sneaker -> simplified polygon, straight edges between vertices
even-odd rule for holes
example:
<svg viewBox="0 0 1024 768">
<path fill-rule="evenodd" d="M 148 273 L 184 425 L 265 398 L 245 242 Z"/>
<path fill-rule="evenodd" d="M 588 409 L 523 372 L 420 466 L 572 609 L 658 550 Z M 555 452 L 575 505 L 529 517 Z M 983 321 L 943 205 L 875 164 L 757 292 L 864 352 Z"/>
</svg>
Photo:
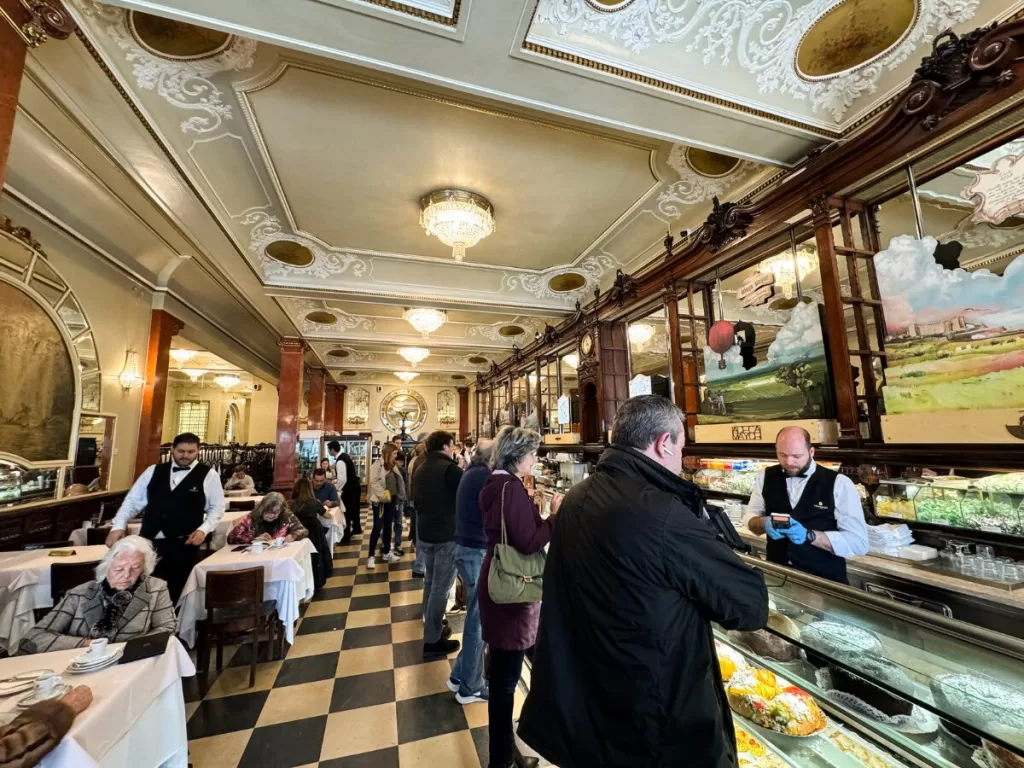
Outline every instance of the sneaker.
<svg viewBox="0 0 1024 768">
<path fill-rule="evenodd" d="M 460 693 L 456 693 L 456 701 L 461 705 L 466 705 L 474 703 L 487 703 L 489 699 L 489 691 L 486 685 L 483 689 L 475 693 L 465 696 Z"/>
<path fill-rule="evenodd" d="M 367 560 L 366 566 L 367 570 L 373 570 L 375 567 L 375 559 L 373 556 L 369 556 Z"/>
<path fill-rule="evenodd" d="M 459 641 L 447 639 L 442 639 L 435 643 L 424 643 L 423 648 L 423 658 L 426 660 L 446 656 L 459 650 L 461 646 Z"/>
<path fill-rule="evenodd" d="M 425 573 L 423 572 L 419 572 L 413 571 L 411 575 L 415 578 L 425 578 Z"/>
<path fill-rule="evenodd" d="M 401 557 L 404 553 L 402 549 L 397 547 L 394 551 L 394 553 L 397 557 Z"/>
<path fill-rule="evenodd" d="M 447 613 L 450 615 L 456 615 L 465 614 L 467 611 L 466 606 L 462 605 L 454 605 Z"/>
<path fill-rule="evenodd" d="M 398 560 L 400 557 L 393 552 L 387 552 L 381 556 L 381 561 L 389 563 Z"/>
<path fill-rule="evenodd" d="M 457 694 L 461 686 L 461 682 L 451 677 L 446 680 L 446 685 L 449 691 Z"/>
</svg>

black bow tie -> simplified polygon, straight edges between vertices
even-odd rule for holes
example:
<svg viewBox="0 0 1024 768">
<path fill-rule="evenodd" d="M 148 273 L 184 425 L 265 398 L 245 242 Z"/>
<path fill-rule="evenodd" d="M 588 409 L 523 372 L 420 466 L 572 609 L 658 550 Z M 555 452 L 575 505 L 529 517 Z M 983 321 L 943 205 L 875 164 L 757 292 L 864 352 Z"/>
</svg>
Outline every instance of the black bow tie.
<svg viewBox="0 0 1024 768">
<path fill-rule="evenodd" d="M 789 475 L 789 478 L 792 479 L 803 478 L 805 479 L 809 476 L 805 473 L 801 473 L 799 474 L 793 475 Z"/>
<path fill-rule="evenodd" d="M 190 464 L 190 466 L 186 466 L 184 467 L 176 465 L 172 467 L 172 471 L 175 472 L 184 471 L 188 471 L 192 468 Z"/>
</svg>

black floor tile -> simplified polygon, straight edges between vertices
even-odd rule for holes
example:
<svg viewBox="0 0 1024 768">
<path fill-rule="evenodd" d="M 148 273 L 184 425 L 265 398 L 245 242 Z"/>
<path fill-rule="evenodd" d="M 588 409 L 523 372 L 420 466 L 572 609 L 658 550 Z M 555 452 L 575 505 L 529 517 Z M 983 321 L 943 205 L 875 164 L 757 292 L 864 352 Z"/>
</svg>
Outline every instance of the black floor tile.
<svg viewBox="0 0 1024 768">
<path fill-rule="evenodd" d="M 392 642 L 391 625 L 381 625 L 346 630 L 342 640 L 342 650 L 349 650 L 389 644 Z"/>
<path fill-rule="evenodd" d="M 253 728 L 258 720 L 264 704 L 270 691 L 255 692 L 203 701 L 188 720 L 187 731 L 189 740 L 225 734 L 236 731 Z"/>
<path fill-rule="evenodd" d="M 390 582 L 390 592 L 393 593 L 399 592 L 423 590 L 424 586 L 424 582 L 420 579 L 414 579 L 416 578 Z"/>
<path fill-rule="evenodd" d="M 304 618 L 297 632 L 298 635 L 305 635 L 342 629 L 346 627 L 347 614 L 343 613 Z"/>
<path fill-rule="evenodd" d="M 274 685 L 275 688 L 329 679 L 333 679 L 336 675 L 339 653 L 331 653 L 297 658 L 284 661 L 282 665 Z"/>
<path fill-rule="evenodd" d="M 391 563 L 389 569 L 396 571 L 411 570 L 414 560 L 407 548 L 406 549 L 405 559 L 397 563 Z"/>
<path fill-rule="evenodd" d="M 337 678 L 334 683 L 334 688 L 331 702 L 330 711 L 334 712 L 378 705 L 395 701 L 394 671 L 388 671 Z"/>
<path fill-rule="evenodd" d="M 422 604 L 410 605 L 391 607 L 391 617 L 392 623 L 396 623 L 418 619 L 422 619 Z"/>
<path fill-rule="evenodd" d="M 376 595 L 361 597 L 353 597 L 350 602 L 349 607 L 349 611 L 366 610 L 384 608 L 390 608 L 390 597 L 387 593 L 383 595 Z"/>
<path fill-rule="evenodd" d="M 487 726 L 473 728 L 471 732 L 481 766 L 487 766 L 489 763 L 489 736 Z"/>
<path fill-rule="evenodd" d="M 338 587 L 325 587 L 320 589 L 313 598 L 314 601 L 339 599 L 351 597 L 352 586 L 340 586 Z"/>
<path fill-rule="evenodd" d="M 200 701 L 204 698 L 220 674 L 215 669 L 215 663 L 211 658 L 210 671 L 205 674 L 198 672 L 193 676 L 185 678 L 181 678 L 181 682 L 185 701 L 189 703 Z"/>
<path fill-rule="evenodd" d="M 425 663 L 423 657 L 423 639 L 393 644 L 394 660 L 394 664 L 395 668 Z M 434 661 L 438 660 L 436 657 L 428 661 Z"/>
<path fill-rule="evenodd" d="M 350 565 L 349 561 L 358 559 L 361 554 L 357 552 L 335 552 L 333 558 L 337 567 L 349 567 Z"/>
<path fill-rule="evenodd" d="M 252 648 L 251 643 L 245 643 L 240 645 L 226 666 L 231 667 L 249 666 L 251 662 Z M 257 663 L 267 663 L 275 660 L 274 655 L 274 650 L 269 643 L 264 641 L 259 644 L 257 652 Z M 211 669 L 215 668 L 216 658 L 216 653 L 214 649 L 211 649 Z"/>
<path fill-rule="evenodd" d="M 327 715 L 313 717 L 269 726 L 256 728 L 251 735 L 238 768 L 291 768 L 318 762 L 327 721 Z"/>
<path fill-rule="evenodd" d="M 441 693 L 397 702 L 397 718 L 399 743 L 404 744 L 410 742 L 468 729 L 468 726 L 462 705 L 458 704 L 450 693 Z"/>
<path fill-rule="evenodd" d="M 386 570 L 381 569 L 371 573 L 360 574 L 355 577 L 354 582 L 356 585 L 362 584 L 383 583 L 388 581 L 388 574 Z"/>
<path fill-rule="evenodd" d="M 388 749 L 320 762 L 318 768 L 399 768 L 399 751 L 396 746 Z"/>
<path fill-rule="evenodd" d="M 341 566 L 336 565 L 333 570 L 333 576 L 346 576 L 355 575 L 357 570 L 357 565 Z"/>
</svg>

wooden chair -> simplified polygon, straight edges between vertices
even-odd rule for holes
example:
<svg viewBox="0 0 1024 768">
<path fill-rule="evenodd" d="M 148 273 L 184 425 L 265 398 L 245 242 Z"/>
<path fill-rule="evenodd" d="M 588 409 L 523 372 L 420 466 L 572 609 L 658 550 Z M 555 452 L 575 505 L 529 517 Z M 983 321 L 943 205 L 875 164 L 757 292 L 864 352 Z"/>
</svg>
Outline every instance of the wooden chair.
<svg viewBox="0 0 1024 768">
<path fill-rule="evenodd" d="M 50 565 L 51 597 L 55 607 L 66 593 L 75 587 L 95 579 L 95 569 L 100 560 L 86 562 L 74 563 L 65 563 L 55 562 Z M 52 609 L 44 608 L 35 610 L 34 617 L 37 622 L 41 619 Z"/>
<path fill-rule="evenodd" d="M 111 526 L 106 526 L 104 527 L 95 527 L 87 529 L 86 533 L 87 543 L 88 546 L 103 545 L 106 543 L 106 539 L 111 530 Z"/>
<path fill-rule="evenodd" d="M 206 580 L 206 605 L 207 617 L 200 630 L 198 657 L 199 671 L 208 673 L 211 642 L 216 642 L 218 671 L 222 666 L 224 641 L 251 636 L 250 688 L 254 685 L 259 645 L 262 635 L 266 635 L 269 650 L 275 658 L 282 658 L 284 650 L 284 629 L 274 600 L 264 600 L 264 567 L 240 570 L 207 572 Z"/>
</svg>

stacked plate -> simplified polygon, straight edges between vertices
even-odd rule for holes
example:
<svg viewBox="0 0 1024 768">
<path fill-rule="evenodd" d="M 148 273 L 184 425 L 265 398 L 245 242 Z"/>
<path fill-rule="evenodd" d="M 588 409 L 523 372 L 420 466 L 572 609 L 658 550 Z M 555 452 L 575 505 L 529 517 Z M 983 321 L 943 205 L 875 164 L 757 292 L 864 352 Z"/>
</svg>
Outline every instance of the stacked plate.
<svg viewBox="0 0 1024 768">
<path fill-rule="evenodd" d="M 98 656 L 88 653 L 82 654 L 76 657 L 67 670 L 70 674 L 84 674 L 99 671 L 117 663 L 123 654 L 123 647 L 110 650 L 102 656 Z"/>
<path fill-rule="evenodd" d="M 49 669 L 39 669 L 24 672 L 14 676 L 0 680 L 0 697 L 6 697 L 32 689 L 35 685 L 35 681 L 39 678 L 54 673 L 54 671 Z"/>
</svg>

